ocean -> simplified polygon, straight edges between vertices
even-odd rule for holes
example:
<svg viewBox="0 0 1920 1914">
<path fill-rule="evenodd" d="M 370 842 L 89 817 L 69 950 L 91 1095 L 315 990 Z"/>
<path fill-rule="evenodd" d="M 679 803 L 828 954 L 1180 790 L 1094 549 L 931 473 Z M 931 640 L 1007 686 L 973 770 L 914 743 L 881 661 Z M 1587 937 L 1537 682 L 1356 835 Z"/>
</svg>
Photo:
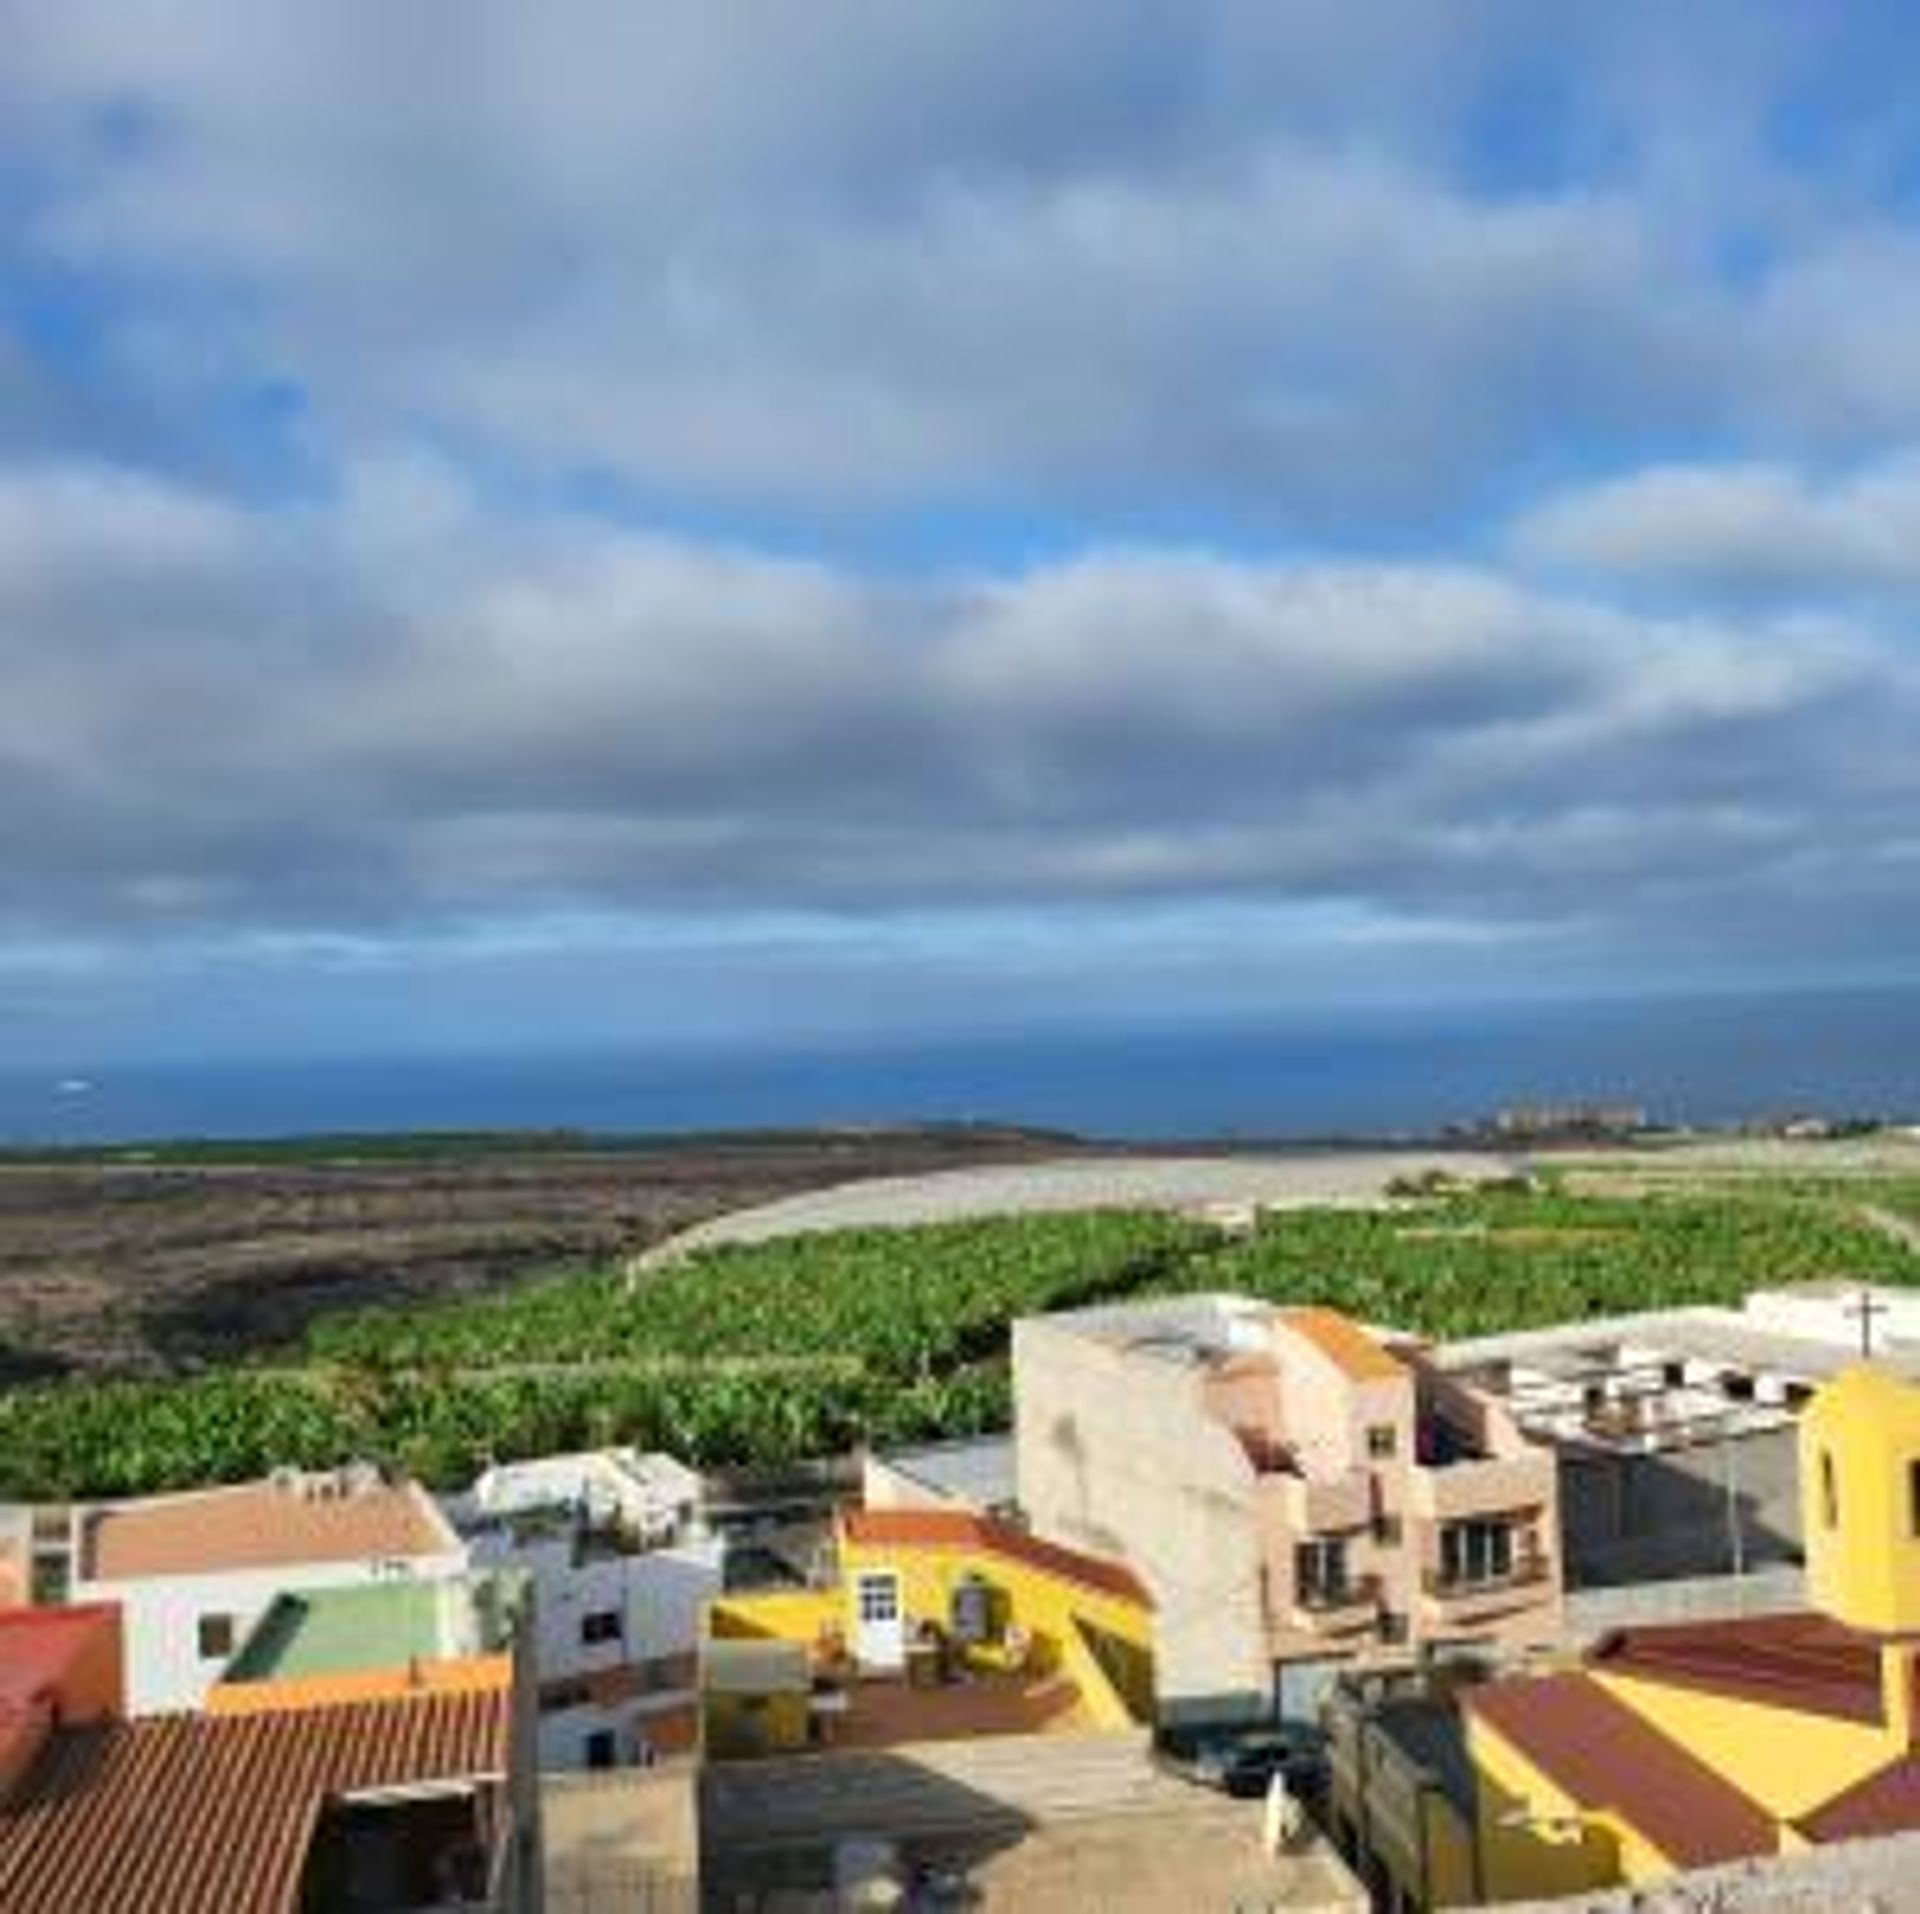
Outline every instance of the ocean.
<svg viewBox="0 0 1920 1914">
<path fill-rule="evenodd" d="M 237 1063 L 117 1065 L 111 1059 L 75 1058 L 70 1076 L 0 1072 L 0 1143 L 82 1144 L 166 1138 L 287 1136 L 319 1132 L 553 1127 L 618 1132 L 937 1120 L 1015 1121 L 1128 1140 L 1421 1135 L 1516 1102 L 1580 1099 L 1641 1104 L 1656 1121 L 1705 1125 L 1791 1112 L 1920 1116 L 1920 989 L 1903 988 L 1431 1009 L 1398 1007 L 1244 1024 L 1059 1031 L 987 1031 L 977 1037 L 869 1047 L 667 1046 L 602 1054 L 342 1057 Z"/>
</svg>

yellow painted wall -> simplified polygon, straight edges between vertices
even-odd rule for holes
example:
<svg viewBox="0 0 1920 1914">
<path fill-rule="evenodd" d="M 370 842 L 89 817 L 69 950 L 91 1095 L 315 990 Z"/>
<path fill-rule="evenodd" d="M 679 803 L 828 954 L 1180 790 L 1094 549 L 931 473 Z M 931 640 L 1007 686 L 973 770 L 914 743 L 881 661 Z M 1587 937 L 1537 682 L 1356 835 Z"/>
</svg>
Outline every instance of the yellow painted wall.
<svg viewBox="0 0 1920 1914">
<path fill-rule="evenodd" d="M 714 1755 L 741 1757 L 799 1752 L 808 1747 L 810 1726 L 809 1697 L 806 1693 L 785 1693 L 762 1696 L 749 1696 L 727 1693 L 708 1693 L 702 1697 L 702 1733 L 705 1750 Z"/>
<path fill-rule="evenodd" d="M 1473 1827 L 1448 1800 L 1429 1793 L 1424 1802 L 1426 1847 L 1428 1862 L 1427 1905 L 1434 1909 L 1474 1906 L 1480 1899 L 1476 1884 Z"/>
<path fill-rule="evenodd" d="M 1559 1789 L 1504 1738 L 1470 1713 L 1467 1718 L 1469 1754 L 1476 1771 L 1478 1786 L 1478 1827 L 1485 1896 L 1492 1901 L 1555 1897 L 1617 1885 L 1625 1881 L 1616 1831 L 1583 1819 L 1578 1804 Z"/>
<path fill-rule="evenodd" d="M 1804 1814 L 1880 1767 L 1902 1749 L 1886 1729 L 1610 1674 L 1598 1667 L 1590 1671 L 1608 1691 L 1709 1768 L 1783 1821 Z"/>
<path fill-rule="evenodd" d="M 1915 1534 L 1915 1497 L 1909 1471 L 1920 1462 L 1920 1388 L 1864 1363 L 1848 1369 L 1817 1391 L 1803 1413 L 1799 1428 L 1802 1510 L 1809 1597 L 1815 1606 L 1856 1628 L 1887 1632 L 1920 1630 L 1920 1534 Z"/>
<path fill-rule="evenodd" d="M 723 1597 L 708 1604 L 706 1633 L 721 1639 L 757 1638 L 796 1641 L 811 1645 L 820 1638 L 823 1630 L 841 1630 L 846 1618 L 845 1600 L 839 1590 L 787 1590 Z"/>
<path fill-rule="evenodd" d="M 854 1579 L 864 1571 L 892 1571 L 901 1577 L 903 1608 L 909 1630 L 922 1619 L 949 1625 L 955 1588 L 973 1577 L 984 1581 L 1007 1597 L 1010 1620 L 1028 1633 L 1035 1663 L 1043 1670 L 1061 1667 L 1080 1687 L 1089 1726 L 1132 1726 L 1151 1711 L 1152 1694 L 1118 1695 L 1088 1645 L 1081 1623 L 1103 1630 L 1149 1658 L 1152 1650 L 1152 1615 L 1143 1604 L 1060 1577 L 999 1551 L 950 1545 L 862 1544 L 843 1537 L 840 1552 L 845 1604 L 842 1611 L 849 1641 L 855 1639 Z"/>
</svg>

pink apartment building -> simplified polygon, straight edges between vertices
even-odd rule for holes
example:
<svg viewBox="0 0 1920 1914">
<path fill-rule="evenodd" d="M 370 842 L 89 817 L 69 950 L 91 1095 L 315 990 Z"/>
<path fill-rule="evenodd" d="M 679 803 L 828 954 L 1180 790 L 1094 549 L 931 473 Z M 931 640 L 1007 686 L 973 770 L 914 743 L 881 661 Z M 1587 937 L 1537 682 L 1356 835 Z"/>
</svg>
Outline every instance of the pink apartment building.
<svg viewBox="0 0 1920 1914">
<path fill-rule="evenodd" d="M 1020 1505 L 1036 1534 L 1125 1560 L 1153 1592 L 1162 1719 L 1310 1713 L 1327 1681 L 1343 1667 L 1447 1648 L 1505 1652 L 1553 1642 L 1561 1626 L 1561 1581 L 1556 1462 L 1550 1449 L 1526 1437 L 1498 1401 L 1435 1370 L 1415 1342 L 1369 1332 L 1326 1308 L 1281 1308 L 1237 1296 L 1204 1294 L 1025 1320 L 1015 1326 L 1016 1462 Z"/>
</svg>

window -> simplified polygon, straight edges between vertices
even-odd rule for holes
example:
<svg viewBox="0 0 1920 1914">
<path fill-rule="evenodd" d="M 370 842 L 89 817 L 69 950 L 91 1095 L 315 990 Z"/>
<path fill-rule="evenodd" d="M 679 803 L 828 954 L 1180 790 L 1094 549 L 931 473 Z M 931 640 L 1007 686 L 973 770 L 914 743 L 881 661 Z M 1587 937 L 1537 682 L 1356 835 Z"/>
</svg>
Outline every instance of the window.
<svg viewBox="0 0 1920 1914">
<path fill-rule="evenodd" d="M 1829 1449 L 1820 1451 L 1819 1464 L 1820 1488 L 1823 1525 L 1831 1531 L 1839 1526 L 1839 1503 L 1837 1474 L 1833 1456 Z"/>
<path fill-rule="evenodd" d="M 583 1615 L 580 1627 L 580 1637 L 583 1645 L 593 1645 L 619 1641 L 623 1633 L 619 1611 L 598 1611 Z"/>
<path fill-rule="evenodd" d="M 1349 1592 L 1345 1543 L 1339 1540 L 1317 1539 L 1296 1544 L 1296 1585 L 1300 1602 L 1307 1607 L 1337 1605 L 1347 1600 Z"/>
<path fill-rule="evenodd" d="M 1403 1645 L 1409 1638 L 1409 1627 L 1407 1615 L 1387 1610 L 1379 1617 L 1378 1634 L 1380 1642 L 1384 1645 Z"/>
<path fill-rule="evenodd" d="M 1908 1461 L 1909 1520 L 1910 1534 L 1920 1538 L 1920 1458 Z"/>
<path fill-rule="evenodd" d="M 615 1763 L 616 1745 L 614 1731 L 602 1729 L 593 1731 L 585 1737 L 583 1749 L 586 1767 L 591 1770 L 603 1770 L 612 1768 Z"/>
<path fill-rule="evenodd" d="M 225 1659 L 231 1656 L 234 1647 L 235 1625 L 232 1615 L 221 1613 L 208 1613 L 198 1619 L 198 1653 L 202 1660 Z"/>
<path fill-rule="evenodd" d="M 1512 1526 L 1502 1521 L 1476 1519 L 1447 1524 L 1441 1528 L 1441 1582 L 1449 1586 L 1469 1586 L 1497 1582 L 1509 1578 L 1513 1568 Z"/>
<path fill-rule="evenodd" d="M 1367 1432 L 1367 1446 L 1369 1456 L 1374 1459 L 1389 1459 L 1397 1453 L 1397 1432 L 1393 1425 L 1371 1425 Z"/>
<path fill-rule="evenodd" d="M 864 1623 L 891 1623 L 899 1617 L 898 1585 L 891 1575 L 862 1576 L 857 1584 L 859 1620 Z"/>
<path fill-rule="evenodd" d="M 1397 1515 L 1381 1514 L 1375 1517 L 1373 1525 L 1373 1538 L 1377 1545 L 1384 1547 L 1398 1547 L 1402 1540 L 1402 1521 Z"/>
</svg>

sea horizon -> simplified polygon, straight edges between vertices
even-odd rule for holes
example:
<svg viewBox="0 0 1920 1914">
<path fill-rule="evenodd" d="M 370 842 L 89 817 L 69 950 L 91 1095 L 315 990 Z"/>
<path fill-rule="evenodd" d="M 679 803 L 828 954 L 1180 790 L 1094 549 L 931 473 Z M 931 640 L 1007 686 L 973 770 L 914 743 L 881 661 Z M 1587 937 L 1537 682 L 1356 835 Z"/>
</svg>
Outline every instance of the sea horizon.
<svg viewBox="0 0 1920 1914">
<path fill-rule="evenodd" d="M 602 1135 L 950 1123 L 1007 1123 L 1123 1142 L 1376 1140 L 1434 1135 L 1517 1103 L 1583 1101 L 1639 1106 L 1658 1125 L 1712 1127 L 1796 1113 L 1905 1119 L 1920 1108 L 1920 986 L 1889 986 L 1465 1007 L 1387 1008 L 1256 1022 L 1132 1025 L 858 1044 L 621 1044 L 602 1051 L 351 1056 L 255 1061 L 75 1062 L 64 1070 L 0 1070 L 0 1146 L 125 1145 L 184 1138 L 261 1139 L 347 1133 L 574 1130 Z"/>
</svg>

